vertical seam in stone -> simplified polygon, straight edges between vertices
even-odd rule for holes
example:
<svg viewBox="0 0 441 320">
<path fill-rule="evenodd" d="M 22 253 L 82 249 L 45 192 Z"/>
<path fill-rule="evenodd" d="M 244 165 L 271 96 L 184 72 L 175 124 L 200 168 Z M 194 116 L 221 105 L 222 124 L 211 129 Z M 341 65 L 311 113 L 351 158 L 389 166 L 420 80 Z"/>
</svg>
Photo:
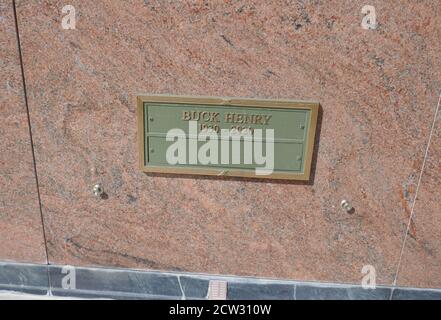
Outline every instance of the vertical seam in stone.
<svg viewBox="0 0 441 320">
<path fill-rule="evenodd" d="M 178 274 L 177 278 L 178 282 L 181 292 L 181 300 L 186 300 L 185 292 L 184 292 L 181 282 L 180 276 Z"/>
<path fill-rule="evenodd" d="M 393 296 L 395 288 L 393 287 L 391 287 L 390 295 L 389 300 L 392 300 L 393 298 Z"/>
<path fill-rule="evenodd" d="M 16 31 L 17 45 L 21 70 L 22 81 L 25 104 L 26 109 L 28 126 L 33 164 L 37 193 L 42 229 L 45 250 L 46 258 L 46 265 L 49 265 L 49 260 L 47 244 L 44 220 L 42 212 L 42 206 L 39 185 L 34 147 L 33 140 L 31 122 L 28 101 L 26 84 L 22 53 L 21 46 L 20 36 L 19 31 L 18 18 L 15 0 L 12 0 L 13 11 L 14 15 L 15 25 Z M 48 284 L 48 293 L 51 294 L 50 276 L 49 269 L 47 266 Z"/>
<path fill-rule="evenodd" d="M 406 242 L 408 235 L 411 223 L 413 218 L 415 206 L 424 171 L 428 155 L 432 137 L 435 130 L 435 126 L 441 102 L 441 90 L 440 92 L 438 102 L 432 124 L 427 144 L 421 169 L 414 198 L 412 203 L 410 215 L 406 230 L 405 236 L 403 241 L 397 266 L 392 286 L 396 286 L 398 275 L 401 265 L 402 258 L 405 248 Z M 393 289 L 390 297 L 392 298 Z"/>
</svg>

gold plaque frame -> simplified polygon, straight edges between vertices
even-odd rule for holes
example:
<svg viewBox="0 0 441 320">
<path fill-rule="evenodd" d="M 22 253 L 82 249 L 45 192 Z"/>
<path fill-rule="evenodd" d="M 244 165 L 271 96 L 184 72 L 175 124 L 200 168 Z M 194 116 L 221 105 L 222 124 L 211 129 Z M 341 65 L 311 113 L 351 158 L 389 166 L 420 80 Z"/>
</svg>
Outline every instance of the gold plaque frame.
<svg viewBox="0 0 441 320">
<path fill-rule="evenodd" d="M 166 95 L 137 95 L 137 102 L 138 143 L 139 155 L 139 167 L 141 171 L 149 173 L 176 174 L 214 176 L 241 177 L 260 179 L 274 179 L 309 181 L 311 169 L 318 118 L 319 106 L 319 102 L 286 100 L 259 99 L 243 98 L 215 97 L 179 96 Z M 254 171 L 235 169 L 225 173 L 225 169 L 209 168 L 201 168 L 171 167 L 144 165 L 145 153 L 144 103 L 166 103 L 180 105 L 203 105 L 209 107 L 225 106 L 232 107 L 248 107 L 272 109 L 298 109 L 311 111 L 310 122 L 308 128 L 304 166 L 304 171 L 300 173 L 295 172 L 281 171 L 274 172 L 269 175 L 255 175 Z"/>
</svg>

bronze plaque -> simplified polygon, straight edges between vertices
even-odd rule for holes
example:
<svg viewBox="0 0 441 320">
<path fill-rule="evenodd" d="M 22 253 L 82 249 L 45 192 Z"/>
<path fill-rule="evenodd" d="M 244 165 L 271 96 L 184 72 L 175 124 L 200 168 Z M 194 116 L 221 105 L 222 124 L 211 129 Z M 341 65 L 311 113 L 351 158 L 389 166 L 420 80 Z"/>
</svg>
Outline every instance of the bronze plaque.
<svg viewBox="0 0 441 320">
<path fill-rule="evenodd" d="M 138 131 L 140 167 L 145 172 L 263 178 L 298 180 L 309 180 L 317 122 L 319 103 L 284 100 L 268 100 L 237 98 L 171 96 L 156 95 L 137 96 Z"/>
</svg>

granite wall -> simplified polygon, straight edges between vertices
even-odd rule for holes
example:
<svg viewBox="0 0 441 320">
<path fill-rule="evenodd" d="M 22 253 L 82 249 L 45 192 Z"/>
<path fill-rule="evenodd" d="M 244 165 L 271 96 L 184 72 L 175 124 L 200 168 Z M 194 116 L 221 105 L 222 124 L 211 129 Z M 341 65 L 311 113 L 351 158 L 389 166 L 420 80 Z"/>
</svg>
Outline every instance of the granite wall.
<svg viewBox="0 0 441 320">
<path fill-rule="evenodd" d="M 12 1 L 0 0 L 0 7 L 0 141 L 0 260 L 10 260 L 24 262 L 46 262 L 46 257 L 37 189 L 27 113 L 23 85 L 13 6 Z"/>
<path fill-rule="evenodd" d="M 1 124 L 0 260 L 22 260 L 40 262 L 45 259 L 42 225 L 43 220 L 49 263 L 88 266 L 108 266 L 349 283 L 360 283 L 363 265 L 375 266 L 378 284 L 425 287 L 441 287 L 441 251 L 440 160 L 441 134 L 440 113 L 436 114 L 441 88 L 441 2 L 432 0 L 406 1 L 355 0 L 333 1 L 197 1 L 99 0 L 95 1 L 15 0 L 37 176 L 35 180 L 33 161 L 18 51 L 12 1 L 1 0 L 2 49 Z M 313 100 L 322 104 L 312 180 L 307 183 L 144 174 L 139 170 L 136 134 L 136 95 L 145 93 Z M 363 5 L 374 5 L 379 25 L 370 31 L 361 27 Z M 63 6 L 70 4 L 76 8 L 76 29 L 66 30 L 61 27 Z M 106 193 L 102 199 L 93 196 L 92 187 L 101 182 Z M 339 207 L 343 199 L 349 200 L 356 210 L 350 215 Z M 40 204 L 35 182 L 39 184 Z"/>
</svg>

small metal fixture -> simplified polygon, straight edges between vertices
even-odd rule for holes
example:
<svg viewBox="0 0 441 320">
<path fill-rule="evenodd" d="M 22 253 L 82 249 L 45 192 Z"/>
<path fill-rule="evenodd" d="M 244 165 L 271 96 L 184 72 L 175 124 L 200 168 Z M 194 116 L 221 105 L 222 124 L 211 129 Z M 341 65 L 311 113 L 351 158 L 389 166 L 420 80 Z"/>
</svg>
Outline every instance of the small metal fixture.
<svg viewBox="0 0 441 320">
<path fill-rule="evenodd" d="M 98 184 L 94 185 L 92 192 L 93 191 L 94 196 L 99 197 L 103 195 L 104 191 L 104 190 L 101 184 Z"/>
<path fill-rule="evenodd" d="M 346 200 L 342 200 L 341 205 L 341 206 L 345 211 L 349 213 L 350 212 L 354 209 L 353 208 L 351 204 Z"/>
<path fill-rule="evenodd" d="M 210 280 L 209 282 L 208 295 L 208 299 L 211 300 L 226 300 L 227 296 L 227 283 L 226 281 L 214 280 Z"/>
</svg>

